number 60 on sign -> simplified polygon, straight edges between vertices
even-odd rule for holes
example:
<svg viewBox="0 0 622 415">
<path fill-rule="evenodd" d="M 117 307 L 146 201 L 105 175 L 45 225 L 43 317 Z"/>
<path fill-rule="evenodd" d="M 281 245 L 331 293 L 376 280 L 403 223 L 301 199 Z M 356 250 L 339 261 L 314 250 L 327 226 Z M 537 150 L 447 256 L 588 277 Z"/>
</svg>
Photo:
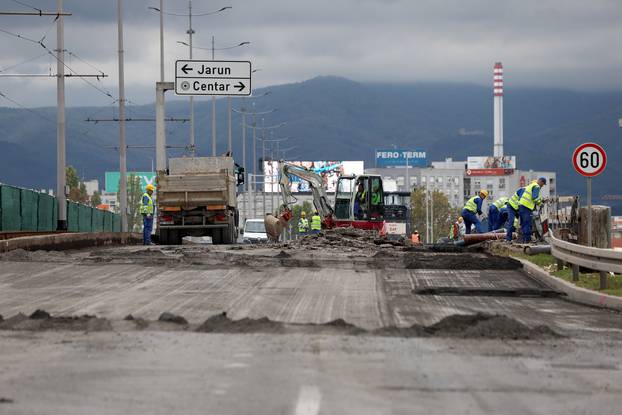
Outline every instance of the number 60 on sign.
<svg viewBox="0 0 622 415">
<path fill-rule="evenodd" d="M 593 177 L 598 175 L 604 171 L 607 161 L 607 157 L 605 151 L 600 145 L 593 143 L 584 143 L 576 148 L 573 154 L 573 164 L 576 171 L 580 174 L 587 177 Z"/>
</svg>

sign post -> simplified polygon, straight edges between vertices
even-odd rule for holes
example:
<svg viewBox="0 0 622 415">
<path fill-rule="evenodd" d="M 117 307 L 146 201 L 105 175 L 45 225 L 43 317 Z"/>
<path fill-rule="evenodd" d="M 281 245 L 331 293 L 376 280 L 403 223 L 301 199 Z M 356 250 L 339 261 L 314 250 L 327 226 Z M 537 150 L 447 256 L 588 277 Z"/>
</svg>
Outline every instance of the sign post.
<svg viewBox="0 0 622 415">
<path fill-rule="evenodd" d="M 574 151 L 572 159 L 575 170 L 580 174 L 587 178 L 588 220 L 587 228 L 588 236 L 588 246 L 592 247 L 592 178 L 602 173 L 606 167 L 607 161 L 606 153 L 600 145 L 589 142 L 579 145 Z"/>
<path fill-rule="evenodd" d="M 238 96 L 250 96 L 252 91 L 251 84 L 251 61 L 182 60 L 177 60 L 175 67 L 175 91 L 176 95 L 185 95 Z"/>
</svg>

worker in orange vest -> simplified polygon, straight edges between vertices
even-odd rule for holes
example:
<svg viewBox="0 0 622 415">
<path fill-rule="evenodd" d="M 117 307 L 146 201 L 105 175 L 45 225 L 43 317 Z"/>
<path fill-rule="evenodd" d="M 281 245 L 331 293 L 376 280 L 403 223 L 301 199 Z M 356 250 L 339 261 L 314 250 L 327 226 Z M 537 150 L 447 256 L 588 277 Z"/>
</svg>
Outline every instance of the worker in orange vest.
<svg viewBox="0 0 622 415">
<path fill-rule="evenodd" d="M 411 241 L 413 245 L 421 245 L 419 233 L 416 229 L 411 235 Z"/>
</svg>

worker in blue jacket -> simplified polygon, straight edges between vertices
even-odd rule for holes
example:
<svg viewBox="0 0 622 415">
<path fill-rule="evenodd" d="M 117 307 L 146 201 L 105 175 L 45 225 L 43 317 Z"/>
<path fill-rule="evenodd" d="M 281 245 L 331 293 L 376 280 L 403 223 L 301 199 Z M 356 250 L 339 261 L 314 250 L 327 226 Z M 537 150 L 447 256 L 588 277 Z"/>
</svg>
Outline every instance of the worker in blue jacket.
<svg viewBox="0 0 622 415">
<path fill-rule="evenodd" d="M 477 195 L 470 198 L 466 203 L 462 211 L 461 217 L 462 215 L 466 229 L 466 234 L 471 234 L 471 226 L 475 225 L 477 233 L 483 233 L 481 223 L 477 215 L 482 215 L 482 203 L 488 196 L 487 190 L 482 189 Z"/>
<path fill-rule="evenodd" d="M 504 212 L 505 214 L 505 218 L 502 217 L 502 212 L 507 203 L 508 199 L 507 197 L 502 197 L 490 204 L 488 211 L 488 232 L 491 232 L 495 230 L 500 229 L 507 219 L 507 208 Z"/>
</svg>

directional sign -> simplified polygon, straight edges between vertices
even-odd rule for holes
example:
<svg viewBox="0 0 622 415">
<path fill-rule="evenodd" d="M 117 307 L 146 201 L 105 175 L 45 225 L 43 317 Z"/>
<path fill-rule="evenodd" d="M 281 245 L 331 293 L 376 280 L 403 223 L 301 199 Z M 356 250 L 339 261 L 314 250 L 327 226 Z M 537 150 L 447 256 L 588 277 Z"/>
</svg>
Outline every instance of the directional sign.
<svg viewBox="0 0 622 415">
<path fill-rule="evenodd" d="M 216 61 L 194 60 L 176 60 L 175 81 L 175 91 L 176 95 L 208 95 L 231 96 L 247 96 L 251 95 L 251 61 Z"/>
<path fill-rule="evenodd" d="M 584 143 L 575 149 L 573 156 L 573 164 L 576 171 L 580 174 L 587 177 L 593 177 L 598 175 L 604 171 L 607 163 L 607 157 L 605 151 L 600 145 L 593 143 Z"/>
</svg>

